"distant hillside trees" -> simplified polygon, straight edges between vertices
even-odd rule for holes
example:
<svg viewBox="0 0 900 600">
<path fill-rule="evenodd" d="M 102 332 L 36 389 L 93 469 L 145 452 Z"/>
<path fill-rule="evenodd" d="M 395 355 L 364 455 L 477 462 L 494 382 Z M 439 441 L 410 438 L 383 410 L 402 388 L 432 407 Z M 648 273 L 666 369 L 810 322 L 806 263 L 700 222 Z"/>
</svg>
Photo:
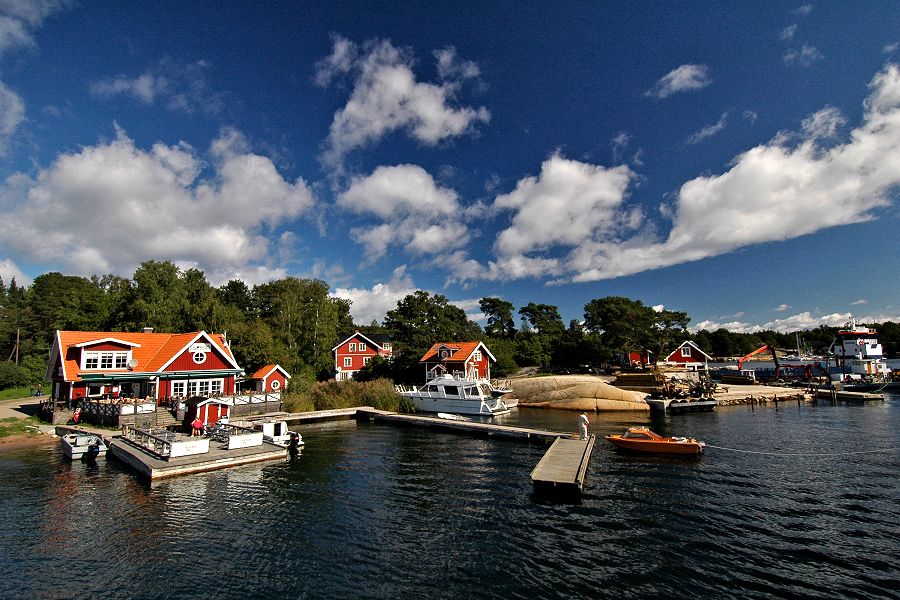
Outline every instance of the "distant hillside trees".
<svg viewBox="0 0 900 600">
<path fill-rule="evenodd" d="M 571 319 L 566 327 L 555 305 L 530 303 L 520 307 L 498 297 L 484 297 L 478 302 L 485 322 L 484 329 L 442 295 L 417 291 L 399 300 L 381 323 L 353 324 L 350 301 L 329 296 L 329 285 L 323 280 L 289 277 L 252 286 L 235 279 L 215 289 L 199 269 L 182 270 L 170 261 L 146 261 L 128 278 L 106 275 L 87 278 L 52 272 L 37 276 L 29 289 L 0 279 L 0 389 L 42 382 L 48 354 L 55 330 L 140 331 L 144 326 L 167 332 L 226 332 L 239 364 L 249 372 L 269 363 L 279 363 L 298 380 L 323 380 L 333 376 L 333 346 L 356 329 L 367 334 L 385 333 L 393 335 L 394 359 L 373 361 L 368 377 L 391 376 L 398 382 L 420 382 L 424 374 L 418 361 L 435 342 L 484 341 L 497 360 L 491 372 L 498 377 L 528 366 L 572 370 L 614 361 L 619 353 L 649 351 L 660 360 L 688 338 L 713 357 L 740 357 L 768 343 L 779 348 L 825 352 L 839 329 L 823 326 L 807 331 L 787 333 L 764 331 L 748 334 L 721 329 L 688 333 L 689 318 L 686 312 L 655 309 L 638 300 L 615 296 L 590 300 L 584 307 L 584 320 Z M 888 358 L 897 358 L 900 347 L 900 325 L 890 322 L 875 325 Z"/>
</svg>

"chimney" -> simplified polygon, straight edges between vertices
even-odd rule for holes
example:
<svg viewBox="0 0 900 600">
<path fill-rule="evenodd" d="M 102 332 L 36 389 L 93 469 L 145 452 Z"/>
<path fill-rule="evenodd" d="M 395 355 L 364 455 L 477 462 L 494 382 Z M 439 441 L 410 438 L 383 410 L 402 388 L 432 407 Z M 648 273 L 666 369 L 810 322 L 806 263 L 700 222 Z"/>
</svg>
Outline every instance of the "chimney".
<svg viewBox="0 0 900 600">
<path fill-rule="evenodd" d="M 145 327 L 142 329 L 142 333 L 152 333 L 153 331 L 153 327 Z"/>
</svg>

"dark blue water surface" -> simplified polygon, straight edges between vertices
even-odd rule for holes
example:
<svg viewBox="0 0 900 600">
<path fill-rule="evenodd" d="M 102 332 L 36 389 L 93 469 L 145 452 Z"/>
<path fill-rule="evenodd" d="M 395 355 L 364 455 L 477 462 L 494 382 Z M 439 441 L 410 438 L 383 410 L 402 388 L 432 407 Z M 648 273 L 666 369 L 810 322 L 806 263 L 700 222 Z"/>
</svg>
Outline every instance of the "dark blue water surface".
<svg viewBox="0 0 900 600">
<path fill-rule="evenodd" d="M 179 598 L 523 598 L 899 598 L 900 591 L 900 397 L 884 403 L 720 407 L 716 412 L 653 419 L 645 413 L 593 415 L 592 433 L 620 433 L 627 425 L 648 424 L 661 434 L 693 435 L 713 446 L 699 459 L 618 455 L 599 437 L 581 504 L 552 504 L 533 497 L 529 475 L 547 448 L 541 446 L 388 425 L 339 421 L 301 427 L 306 447 L 295 460 L 229 469 L 149 483 L 112 458 L 90 465 L 66 462 L 57 446 L 3 451 L 0 461 L 0 598 Z M 576 431 L 577 413 L 520 408 L 503 420 L 546 429 Z"/>
</svg>

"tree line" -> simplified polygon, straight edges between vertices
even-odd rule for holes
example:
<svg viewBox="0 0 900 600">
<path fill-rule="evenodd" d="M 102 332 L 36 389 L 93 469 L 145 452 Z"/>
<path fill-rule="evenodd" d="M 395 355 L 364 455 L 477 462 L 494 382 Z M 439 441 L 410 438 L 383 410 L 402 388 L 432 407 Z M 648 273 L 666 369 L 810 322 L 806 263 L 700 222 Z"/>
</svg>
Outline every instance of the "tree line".
<svg viewBox="0 0 900 600">
<path fill-rule="evenodd" d="M 502 375 L 530 366 L 570 369 L 615 362 L 622 353 L 649 351 L 654 360 L 663 358 L 685 340 L 691 340 L 712 357 L 740 357 L 766 344 L 782 348 L 795 348 L 799 332 L 803 345 L 821 353 L 837 334 L 837 328 L 824 326 L 811 330 L 784 334 L 769 330 L 747 335 L 726 330 L 687 332 L 690 319 L 686 312 L 654 309 L 637 300 L 613 296 L 591 300 L 584 305 L 584 318 L 564 323 L 555 305 L 530 303 L 517 309 L 512 303 L 495 297 L 481 298 L 479 305 L 486 320 L 483 328 L 442 295 L 418 291 L 401 298 L 381 323 L 354 324 L 350 312 L 350 301 L 329 296 L 330 287 L 324 280 L 289 277 L 250 287 L 235 279 L 216 289 L 200 269 L 181 270 L 172 262 L 147 261 L 130 278 L 108 275 L 87 278 L 51 272 L 38 276 L 30 287 L 0 283 L 0 389 L 42 382 L 55 330 L 108 331 L 138 331 L 147 326 L 158 332 L 181 333 L 195 331 L 226 332 L 238 363 L 248 371 L 276 362 L 304 381 L 324 380 L 333 376 L 333 346 L 355 331 L 391 334 L 396 357 L 390 362 L 375 359 L 368 368 L 367 378 L 387 377 L 399 382 L 418 382 L 423 376 L 417 361 L 435 342 L 484 341 L 497 360 L 492 373 Z M 896 357 L 900 342 L 900 325 L 888 322 L 874 325 L 889 357 Z"/>
</svg>

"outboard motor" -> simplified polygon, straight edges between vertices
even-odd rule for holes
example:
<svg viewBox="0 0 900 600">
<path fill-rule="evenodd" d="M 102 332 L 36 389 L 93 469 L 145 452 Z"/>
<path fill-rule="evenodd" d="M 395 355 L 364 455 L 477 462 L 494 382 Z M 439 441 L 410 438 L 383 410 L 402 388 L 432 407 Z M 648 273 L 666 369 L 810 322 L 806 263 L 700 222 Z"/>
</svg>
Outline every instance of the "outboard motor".
<svg viewBox="0 0 900 600">
<path fill-rule="evenodd" d="M 289 454 L 293 457 L 299 455 L 299 445 L 301 438 L 300 434 L 291 431 L 290 435 L 290 439 L 288 445 L 288 450 Z"/>
</svg>

